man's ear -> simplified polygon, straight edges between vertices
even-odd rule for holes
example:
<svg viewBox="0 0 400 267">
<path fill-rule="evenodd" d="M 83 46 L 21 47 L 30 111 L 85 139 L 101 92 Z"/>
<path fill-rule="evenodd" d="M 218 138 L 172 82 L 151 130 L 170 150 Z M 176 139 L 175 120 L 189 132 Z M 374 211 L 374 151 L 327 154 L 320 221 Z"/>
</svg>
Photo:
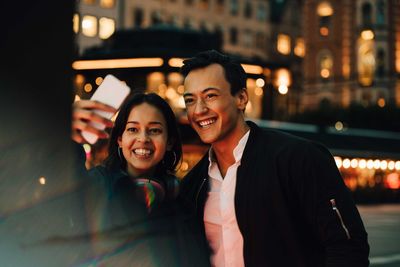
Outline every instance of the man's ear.
<svg viewBox="0 0 400 267">
<path fill-rule="evenodd" d="M 244 88 L 237 92 L 237 106 L 240 110 L 244 111 L 247 105 L 248 101 L 248 93 L 246 88 Z"/>
</svg>

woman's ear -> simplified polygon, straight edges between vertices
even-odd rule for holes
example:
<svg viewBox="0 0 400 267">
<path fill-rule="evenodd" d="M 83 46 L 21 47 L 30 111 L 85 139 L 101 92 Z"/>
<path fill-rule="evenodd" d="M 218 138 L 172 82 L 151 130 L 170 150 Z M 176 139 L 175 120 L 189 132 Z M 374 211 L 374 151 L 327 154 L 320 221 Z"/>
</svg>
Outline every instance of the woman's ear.
<svg viewBox="0 0 400 267">
<path fill-rule="evenodd" d="M 167 143 L 166 149 L 167 151 L 171 151 L 173 147 L 174 141 L 175 140 L 168 140 Z"/>
<path fill-rule="evenodd" d="M 122 136 L 118 137 L 117 141 L 120 148 L 121 146 L 122 148 L 122 137 L 120 137 Z"/>
</svg>

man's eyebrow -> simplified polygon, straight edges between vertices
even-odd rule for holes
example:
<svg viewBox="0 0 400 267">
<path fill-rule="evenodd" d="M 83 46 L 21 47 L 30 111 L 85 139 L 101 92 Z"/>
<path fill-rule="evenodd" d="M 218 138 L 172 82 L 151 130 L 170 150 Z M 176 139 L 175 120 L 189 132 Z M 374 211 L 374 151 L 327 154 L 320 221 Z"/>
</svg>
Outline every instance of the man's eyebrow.
<svg viewBox="0 0 400 267">
<path fill-rule="evenodd" d="M 215 87 L 209 87 L 205 89 L 201 92 L 203 93 L 207 93 L 209 91 L 214 90 L 219 91 L 219 89 Z"/>
<path fill-rule="evenodd" d="M 207 93 L 209 91 L 214 90 L 219 91 L 219 89 L 214 87 L 208 87 L 201 91 L 202 94 Z M 185 93 L 184 92 L 183 97 L 188 96 L 193 96 L 193 94 L 191 93 Z"/>
</svg>

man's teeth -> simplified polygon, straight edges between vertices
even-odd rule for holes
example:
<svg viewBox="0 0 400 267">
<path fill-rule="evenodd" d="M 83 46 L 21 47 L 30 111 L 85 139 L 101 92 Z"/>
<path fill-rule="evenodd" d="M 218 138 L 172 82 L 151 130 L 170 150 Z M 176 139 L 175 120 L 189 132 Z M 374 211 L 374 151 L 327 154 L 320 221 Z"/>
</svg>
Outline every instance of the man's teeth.
<svg viewBox="0 0 400 267">
<path fill-rule="evenodd" d="M 150 155 L 151 153 L 151 151 L 147 149 L 139 148 L 140 149 L 135 149 L 134 152 L 136 154 L 144 156 L 145 155 Z"/>
<path fill-rule="evenodd" d="M 201 127 L 205 127 L 215 122 L 215 119 L 207 119 L 209 120 L 200 121 L 199 124 Z"/>
</svg>

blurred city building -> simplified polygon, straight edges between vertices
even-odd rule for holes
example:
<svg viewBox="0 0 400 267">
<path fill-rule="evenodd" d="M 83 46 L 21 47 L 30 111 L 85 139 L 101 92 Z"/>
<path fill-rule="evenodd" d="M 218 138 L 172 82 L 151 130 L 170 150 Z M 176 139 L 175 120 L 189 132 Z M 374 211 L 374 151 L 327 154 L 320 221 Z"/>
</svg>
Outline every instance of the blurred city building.
<svg viewBox="0 0 400 267">
<path fill-rule="evenodd" d="M 287 66 L 281 71 L 269 73 L 274 80 L 271 94 L 275 94 L 273 100 L 265 102 L 260 109 L 264 110 L 260 116 L 265 118 L 286 119 L 292 115 L 307 109 L 315 109 L 325 102 L 345 108 L 354 102 L 367 106 L 377 105 L 383 107 L 389 104 L 400 106 L 400 2 L 395 0 L 358 0 L 354 1 L 304 0 L 145 0 L 80 0 L 74 19 L 74 30 L 76 34 L 77 51 L 82 55 L 86 49 L 101 44 L 117 30 L 145 29 L 160 25 L 167 25 L 182 29 L 189 29 L 201 32 L 218 33 L 221 37 L 222 43 L 220 49 L 226 53 L 257 61 L 271 62 Z"/>
<path fill-rule="evenodd" d="M 74 17 L 74 30 L 76 34 L 77 51 L 81 59 L 104 59 L 104 51 L 115 52 L 115 42 L 120 44 L 127 40 L 119 37 L 123 34 L 129 39 L 138 38 L 153 42 L 146 45 L 158 48 L 159 55 L 171 58 L 178 57 L 174 51 L 185 50 L 185 46 L 194 46 L 184 40 L 171 45 L 169 41 L 174 38 L 174 34 L 182 35 L 191 31 L 219 36 L 221 42 L 217 46 L 210 38 L 201 42 L 211 42 L 207 49 L 216 49 L 233 56 L 249 66 L 245 69 L 250 75 L 248 82 L 248 87 L 250 95 L 250 103 L 247 109 L 250 117 L 257 118 L 270 118 L 285 119 L 299 110 L 301 86 L 301 60 L 305 53 L 304 41 L 301 29 L 301 1 L 231 0 L 148 0 L 144 1 L 122 0 L 80 0 L 78 4 L 77 12 Z M 128 41 L 131 46 L 125 45 L 124 49 L 138 52 L 134 57 L 141 58 L 146 52 L 143 46 L 137 46 L 137 42 Z M 167 39 L 163 40 L 158 39 L 158 43 L 148 36 L 155 28 L 159 34 L 163 29 L 170 34 Z M 180 58 L 189 57 L 204 49 L 203 45 L 181 54 Z M 115 57 L 122 58 L 127 58 L 129 53 L 120 54 Z M 97 45 L 97 54 L 93 53 Z M 81 76 L 77 81 L 83 81 Z M 171 52 L 166 55 L 165 50 Z M 174 31 L 170 29 L 180 29 Z"/>
<path fill-rule="evenodd" d="M 400 200 L 400 155 L 399 138 L 396 133 L 352 129 L 342 120 L 333 125 L 302 125 L 279 123 L 272 120 L 285 120 L 308 109 L 316 109 L 327 103 L 340 108 L 345 108 L 354 103 L 370 106 L 400 105 L 400 2 L 393 0 L 361 0 L 353 1 L 337 0 L 175 0 L 80 0 L 74 19 L 74 30 L 76 34 L 77 56 L 73 64 L 75 74 L 74 83 L 77 99 L 90 97 L 105 75 L 111 73 L 128 84 L 133 90 L 158 93 L 168 101 L 178 116 L 184 143 L 184 158 L 177 175 L 184 176 L 207 150 L 185 120 L 183 98 L 183 78 L 179 71 L 182 61 L 200 51 L 215 49 L 235 57 L 243 66 L 248 75 L 247 85 L 250 101 L 246 109 L 246 116 L 265 128 L 277 129 L 325 144 L 333 154 L 346 184 L 355 194 L 359 194 L 358 200 Z M 104 144 L 85 147 L 89 160 L 88 167 L 106 156 L 102 153 Z"/>
<path fill-rule="evenodd" d="M 388 104 L 400 105 L 400 2 L 395 0 L 357 0 L 353 1 L 341 0 L 330 1 L 312 0 L 305 0 L 303 9 L 304 37 L 307 54 L 304 58 L 303 73 L 304 82 L 301 105 L 301 109 L 308 109 L 317 108 L 323 101 L 346 108 L 352 103 L 358 103 L 364 106 L 372 106 L 376 105 L 383 107 Z"/>
<path fill-rule="evenodd" d="M 75 35 L 76 54 L 81 54 L 86 48 L 101 44 L 102 41 L 109 38 L 121 24 L 120 17 L 120 11 L 123 7 L 123 2 L 115 0 L 76 0 L 76 11 L 73 17 L 73 28 Z"/>
</svg>

